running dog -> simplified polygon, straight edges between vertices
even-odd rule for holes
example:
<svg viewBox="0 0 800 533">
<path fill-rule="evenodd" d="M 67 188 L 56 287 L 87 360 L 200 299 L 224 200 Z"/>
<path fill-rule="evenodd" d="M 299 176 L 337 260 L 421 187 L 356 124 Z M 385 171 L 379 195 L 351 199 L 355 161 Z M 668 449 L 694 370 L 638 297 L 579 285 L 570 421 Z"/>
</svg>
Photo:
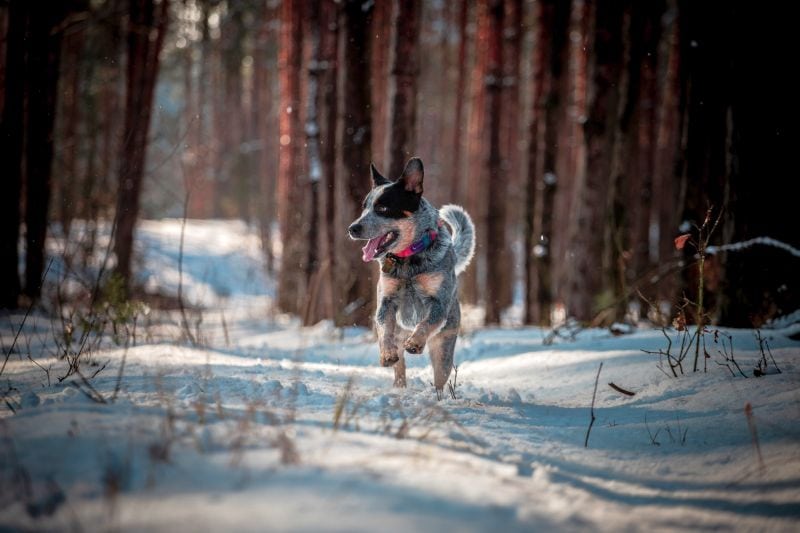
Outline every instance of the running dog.
<svg viewBox="0 0 800 533">
<path fill-rule="evenodd" d="M 466 212 L 459 206 L 447 205 L 438 210 L 422 197 L 424 171 L 420 158 L 411 158 L 401 176 L 393 182 L 380 174 L 373 164 L 370 169 L 373 187 L 363 203 L 361 216 L 348 227 L 351 239 L 367 240 L 362 257 L 364 262 L 379 261 L 381 269 L 378 291 L 378 305 L 375 319 L 381 363 L 384 367 L 394 366 L 396 387 L 406 387 L 406 369 L 404 353 L 421 354 L 427 345 L 434 372 L 434 385 L 440 395 L 452 369 L 455 345 L 460 323 L 460 305 L 457 299 L 457 276 L 465 270 L 473 257 L 475 245 L 474 225 Z"/>
</svg>

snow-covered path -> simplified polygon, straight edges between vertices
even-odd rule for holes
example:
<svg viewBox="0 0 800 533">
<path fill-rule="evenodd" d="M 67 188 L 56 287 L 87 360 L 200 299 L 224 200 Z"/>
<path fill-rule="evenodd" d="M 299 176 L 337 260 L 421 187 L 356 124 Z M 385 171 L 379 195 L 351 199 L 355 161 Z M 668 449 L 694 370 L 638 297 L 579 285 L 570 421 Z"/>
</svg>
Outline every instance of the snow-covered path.
<svg viewBox="0 0 800 533">
<path fill-rule="evenodd" d="M 664 346 L 660 330 L 615 337 L 603 330 L 583 331 L 575 341 L 543 346 L 544 332 L 535 328 L 478 330 L 458 341 L 456 398 L 435 399 L 427 356 L 409 356 L 409 389 L 392 390 L 390 371 L 379 367 L 373 334 L 361 329 L 338 330 L 324 323 L 308 329 L 266 312 L 269 290 L 234 289 L 202 316 L 203 345 L 168 342 L 170 327 L 156 322 L 140 334 L 136 347 L 107 347 L 91 357 L 105 368 L 90 383 L 107 404 L 92 401 L 69 381 L 47 385 L 44 373 L 26 359 L 26 343 L 10 358 L 1 383 L 6 401 L 0 424 L 0 529 L 197 531 L 202 530 L 443 530 L 662 530 L 713 529 L 794 531 L 800 522 L 800 343 L 787 337 L 798 329 L 765 331 L 781 373 L 759 378 L 735 377 L 715 363 L 717 347 L 709 337 L 709 371 L 674 379 L 657 369 L 657 358 L 640 351 Z M 30 317 L 26 330 L 39 365 L 63 365 L 35 346 L 46 342 L 50 326 L 44 317 Z M 752 331 L 731 330 L 737 361 L 750 372 L 759 355 Z M 169 256 L 171 223 L 152 223 L 147 234 Z M 584 444 L 594 383 L 599 363 L 603 362 L 588 449 Z M 122 359 L 126 365 L 116 401 L 111 403 Z M 1 332 L 7 347 L 14 331 L 7 320 Z M 609 381 L 636 393 L 630 398 L 608 387 Z M 255 277 L 233 271 L 224 282 Z M 233 265 L 250 265 L 232 249 Z M 756 430 L 762 466 L 751 431 Z M 165 277 L 166 262 L 153 272 Z M 191 265 L 190 272 L 203 273 L 202 265 Z"/>
</svg>

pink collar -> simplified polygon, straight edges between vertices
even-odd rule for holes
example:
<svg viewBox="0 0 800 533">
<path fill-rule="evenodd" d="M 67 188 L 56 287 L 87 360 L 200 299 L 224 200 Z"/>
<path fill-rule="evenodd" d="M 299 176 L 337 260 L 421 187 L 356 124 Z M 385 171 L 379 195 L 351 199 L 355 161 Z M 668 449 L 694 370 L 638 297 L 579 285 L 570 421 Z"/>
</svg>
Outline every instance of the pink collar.
<svg viewBox="0 0 800 533">
<path fill-rule="evenodd" d="M 425 250 L 434 243 L 438 235 L 438 230 L 431 228 L 425 232 L 421 238 L 413 243 L 408 247 L 398 252 L 391 254 L 399 258 L 406 258 L 421 252 Z M 437 221 L 437 228 L 441 228 L 443 223 L 441 219 Z"/>
</svg>

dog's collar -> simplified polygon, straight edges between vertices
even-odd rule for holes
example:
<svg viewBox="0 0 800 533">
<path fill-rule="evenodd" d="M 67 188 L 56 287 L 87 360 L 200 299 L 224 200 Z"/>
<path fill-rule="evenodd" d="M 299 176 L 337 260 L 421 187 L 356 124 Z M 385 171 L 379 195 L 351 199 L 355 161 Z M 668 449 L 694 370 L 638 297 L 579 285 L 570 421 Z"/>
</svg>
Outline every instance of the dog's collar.
<svg viewBox="0 0 800 533">
<path fill-rule="evenodd" d="M 387 254 L 383 266 L 382 270 L 385 271 L 391 270 L 398 261 L 415 255 L 429 248 L 434 243 L 438 236 L 439 231 L 444 223 L 440 218 L 437 222 L 437 229 L 430 228 L 424 233 L 420 239 L 414 242 L 408 247 L 398 252 Z"/>
</svg>

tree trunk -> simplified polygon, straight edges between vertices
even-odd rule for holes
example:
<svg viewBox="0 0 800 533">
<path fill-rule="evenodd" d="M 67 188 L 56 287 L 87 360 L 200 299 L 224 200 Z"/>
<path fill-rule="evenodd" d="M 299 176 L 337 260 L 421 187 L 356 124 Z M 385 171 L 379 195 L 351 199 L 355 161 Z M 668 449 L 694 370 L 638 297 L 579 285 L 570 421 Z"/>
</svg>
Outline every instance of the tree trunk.
<svg viewBox="0 0 800 533">
<path fill-rule="evenodd" d="M 275 219 L 275 172 L 277 157 L 274 146 L 276 126 L 273 99 L 273 80 L 270 74 L 276 70 L 275 59 L 270 52 L 274 43 L 273 21 L 276 10 L 264 2 L 261 6 L 261 18 L 257 34 L 254 55 L 254 78 L 255 108 L 253 112 L 256 132 L 260 147 L 257 173 L 259 177 L 258 186 L 257 216 L 262 246 L 265 254 L 267 271 L 274 274 L 273 240 L 272 225 Z"/>
<path fill-rule="evenodd" d="M 453 131 L 451 170 L 450 177 L 451 186 L 450 193 L 450 202 L 460 203 L 463 196 L 462 148 L 464 141 L 463 114 L 464 116 L 467 71 L 467 45 L 468 41 L 467 26 L 469 11 L 469 4 L 468 0 L 461 0 L 460 5 L 458 22 L 459 30 L 459 39 L 457 63 L 458 67 L 458 74 L 456 86 L 455 117 Z"/>
<path fill-rule="evenodd" d="M 18 266 L 18 250 L 20 223 L 20 200 L 22 177 L 22 159 L 24 128 L 24 117 L 23 112 L 25 100 L 24 84 L 25 64 L 25 41 L 29 14 L 27 0 L 11 0 L 8 9 L 8 27 L 6 47 L 3 105 L 0 126 L 0 169 L 3 169 L 4 178 L 0 180 L 0 277 L 3 281 L 0 285 L 0 308 L 16 308 L 20 290 Z"/>
<path fill-rule="evenodd" d="M 359 0 L 346 0 L 344 7 L 345 20 L 344 53 L 345 71 L 344 96 L 344 130 L 341 141 L 343 165 L 347 173 L 346 188 L 347 204 L 344 211 L 348 223 L 356 219 L 361 210 L 361 203 L 370 189 L 369 166 L 372 137 L 371 130 L 370 96 L 371 92 L 370 60 L 371 10 Z M 371 266 L 360 262 L 359 243 L 351 241 L 343 252 L 350 261 L 349 275 L 343 280 L 345 303 L 339 322 L 350 325 L 369 325 L 374 305 L 374 281 Z"/>
<path fill-rule="evenodd" d="M 339 249 L 337 242 L 338 229 L 336 216 L 337 194 L 336 164 L 337 160 L 337 141 L 338 67 L 339 37 L 339 5 L 333 0 L 324 0 L 322 4 L 321 17 L 321 58 L 324 68 L 321 78 L 321 119 L 322 170 L 324 205 L 324 229 L 323 248 L 327 262 L 326 291 L 326 316 L 334 319 L 337 315 L 337 303 L 341 301 L 340 291 L 341 287 L 338 264 Z"/>
<path fill-rule="evenodd" d="M 553 245 L 553 221 L 557 174 L 559 123 L 563 121 L 566 90 L 563 72 L 567 64 L 567 35 L 571 10 L 570 2 L 558 2 L 551 0 L 539 4 L 539 36 L 536 43 L 537 61 L 535 81 L 537 105 L 531 125 L 531 142 L 528 189 L 530 197 L 527 216 L 530 232 L 526 237 L 526 323 L 550 325 L 554 289 L 552 277 Z M 537 145 L 541 150 L 541 156 L 537 157 Z"/>
<path fill-rule="evenodd" d="M 28 51 L 28 120 L 26 154 L 26 248 L 25 295 L 37 300 L 41 293 L 42 276 L 44 268 L 45 245 L 50 195 L 50 186 L 52 169 L 54 125 L 57 103 L 60 51 L 63 29 L 58 27 L 63 21 L 67 6 L 61 6 L 30 18 L 30 35 Z"/>
<path fill-rule="evenodd" d="M 374 3 L 372 10 L 370 39 L 370 65 L 373 75 L 371 81 L 372 137 L 372 160 L 386 164 L 387 156 L 387 146 L 389 119 L 389 95 L 388 86 L 390 75 L 389 69 L 392 38 L 392 17 L 395 7 L 395 0 L 385 0 Z M 351 45 L 347 42 L 345 46 Z"/>
<path fill-rule="evenodd" d="M 487 118 L 485 105 L 486 93 L 487 61 L 489 18 L 488 7 L 485 1 L 476 3 L 476 32 L 474 40 L 473 62 L 470 83 L 470 110 L 467 133 L 467 165 L 463 174 L 466 178 L 466 205 L 476 225 L 476 252 L 471 265 L 462 276 L 462 299 L 467 303 L 477 304 L 482 296 L 479 280 L 485 277 L 484 253 L 486 234 L 485 230 L 486 210 L 486 186 L 485 172 L 487 137 L 485 123 Z"/>
<path fill-rule="evenodd" d="M 488 181 L 488 199 L 486 224 L 489 246 L 485 247 L 487 271 L 486 309 L 485 324 L 499 324 L 502 307 L 502 283 L 507 277 L 508 266 L 502 259 L 508 257 L 505 217 L 506 202 L 505 198 L 507 177 L 503 175 L 500 140 L 502 103 L 503 53 L 502 35 L 503 31 L 504 9 L 503 0 L 488 0 L 489 18 L 488 49 L 486 110 L 488 114 L 489 148 L 489 156 L 487 161 Z"/>
<path fill-rule="evenodd" d="M 326 68 L 322 58 L 321 33 L 325 30 L 321 26 L 321 3 L 314 0 L 307 2 L 308 33 L 310 40 L 310 58 L 307 68 L 306 118 L 305 116 L 306 153 L 309 183 L 310 203 L 307 242 L 306 283 L 309 288 L 303 315 L 304 326 L 317 323 L 322 317 L 320 300 L 322 295 L 320 288 L 322 281 L 320 265 L 320 247 L 321 211 L 320 184 L 323 173 L 321 148 L 319 111 L 322 104 L 321 78 Z"/>
<path fill-rule="evenodd" d="M 392 178 L 400 176 L 408 159 L 416 153 L 417 148 L 415 144 L 417 83 L 419 72 L 419 50 L 420 0 L 398 0 L 395 12 L 395 31 L 391 72 L 392 78 L 391 116 L 390 127 L 388 175 Z"/>
<path fill-rule="evenodd" d="M 503 253 L 512 260 L 512 264 L 500 271 L 502 277 L 498 281 L 498 289 L 497 298 L 501 309 L 509 308 L 513 301 L 513 288 L 518 272 L 516 266 L 520 264 L 509 244 L 519 235 L 520 209 L 522 205 L 518 202 L 508 202 L 507 198 L 518 198 L 524 183 L 520 171 L 521 149 L 521 93 L 520 89 L 523 24 L 523 0 L 504 0 L 504 26 L 502 31 L 503 45 L 503 69 L 502 76 L 500 137 L 501 169 L 506 182 L 504 196 L 502 201 L 506 202 L 505 216 L 507 228 L 506 233 L 510 232 Z"/>
<path fill-rule="evenodd" d="M 538 178 L 542 175 L 544 127 L 545 101 L 544 97 L 546 86 L 549 49 L 551 45 L 552 17 L 552 7 L 549 3 L 537 2 L 535 8 L 536 38 L 535 36 L 531 81 L 532 107 L 529 124 L 528 151 L 528 162 L 523 219 L 525 226 L 524 240 L 525 260 L 525 276 L 524 323 L 533 324 L 541 322 L 541 311 L 537 292 L 536 253 L 540 250 L 537 236 L 536 211 L 538 192 Z"/>
<path fill-rule="evenodd" d="M 611 149 L 613 145 L 619 96 L 618 91 L 622 49 L 621 39 L 623 12 L 622 3 L 598 2 L 594 7 L 594 27 L 591 40 L 594 50 L 592 83 L 593 87 L 592 98 L 588 106 L 588 116 L 584 126 L 586 149 L 585 171 L 576 184 L 575 190 L 576 198 L 573 204 L 574 219 L 570 235 L 571 248 L 567 254 L 573 259 L 569 263 L 567 313 L 579 320 L 586 321 L 593 318 L 604 292 L 604 268 L 598 268 L 599 259 L 604 255 L 603 232 L 599 230 L 605 227 L 605 193 L 608 189 L 612 162 Z"/>
<path fill-rule="evenodd" d="M 117 258 L 116 272 L 122 279 L 127 291 L 130 283 L 134 231 L 139 211 L 141 192 L 145 169 L 145 162 L 155 85 L 159 66 L 159 56 L 167 29 L 169 0 L 162 0 L 157 7 L 153 0 L 130 0 L 127 36 L 127 69 L 124 129 L 126 141 L 121 145 L 118 179 L 118 196 L 116 220 L 116 234 L 114 248 Z M 151 31 L 156 35 L 151 40 Z"/>
<path fill-rule="evenodd" d="M 305 292 L 306 257 L 303 250 L 305 244 L 304 231 L 305 200 L 300 181 L 303 135 L 300 117 L 301 96 L 302 40 L 303 36 L 301 0 L 285 0 L 281 6 L 281 21 L 279 59 L 280 91 L 279 129 L 280 133 L 279 169 L 277 193 L 278 202 L 278 217 L 283 247 L 278 283 L 277 305 L 282 311 L 297 313 L 301 311 Z"/>
</svg>

